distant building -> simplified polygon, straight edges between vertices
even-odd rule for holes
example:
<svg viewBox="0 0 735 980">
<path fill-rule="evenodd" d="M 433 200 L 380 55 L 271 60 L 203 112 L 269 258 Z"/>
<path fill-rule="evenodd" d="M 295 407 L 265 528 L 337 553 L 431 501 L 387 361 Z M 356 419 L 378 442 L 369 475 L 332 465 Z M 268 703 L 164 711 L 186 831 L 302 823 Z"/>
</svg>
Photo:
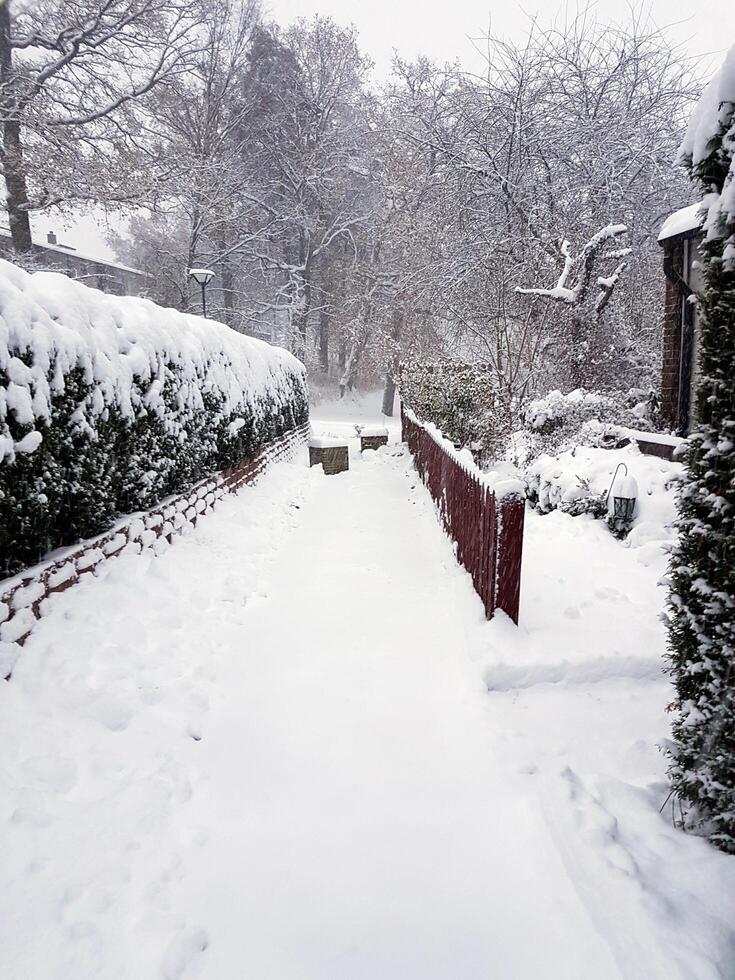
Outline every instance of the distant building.
<svg viewBox="0 0 735 980">
<path fill-rule="evenodd" d="M 49 232 L 45 242 L 34 241 L 32 254 L 34 258 L 34 268 L 63 273 L 90 286 L 115 295 L 139 295 L 145 292 L 149 276 L 140 270 L 83 253 L 73 247 L 59 243 L 54 232 Z M 12 261 L 18 261 L 13 249 L 9 228 L 0 226 L 0 257 Z"/>
<path fill-rule="evenodd" d="M 698 375 L 699 310 L 693 296 L 702 288 L 702 277 L 700 243 L 703 237 L 701 204 L 695 204 L 673 213 L 663 225 L 658 240 L 664 251 L 664 271 L 666 278 L 665 305 L 664 311 L 661 391 L 662 413 L 665 422 L 682 435 L 686 435 L 696 420 L 694 392 Z"/>
</svg>

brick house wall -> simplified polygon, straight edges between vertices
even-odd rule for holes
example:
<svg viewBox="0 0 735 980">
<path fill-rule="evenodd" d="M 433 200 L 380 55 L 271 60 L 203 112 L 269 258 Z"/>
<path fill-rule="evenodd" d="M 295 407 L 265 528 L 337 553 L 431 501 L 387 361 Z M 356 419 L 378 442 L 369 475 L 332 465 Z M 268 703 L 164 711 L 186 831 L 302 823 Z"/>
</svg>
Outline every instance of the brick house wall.
<svg viewBox="0 0 735 980">
<path fill-rule="evenodd" d="M 667 277 L 665 281 L 664 308 L 662 338 L 661 413 L 665 425 L 672 428 L 679 428 L 680 378 L 681 355 L 682 293 L 679 285 Z M 681 276 L 683 272 L 683 240 L 671 239 L 664 244 L 664 249 L 670 258 L 673 269 Z"/>
<path fill-rule="evenodd" d="M 662 338 L 661 410 L 662 422 L 682 436 L 687 434 L 695 418 L 695 408 L 693 394 L 697 376 L 698 312 L 693 297 L 702 286 L 701 271 L 696 261 L 699 257 L 699 243 L 702 237 L 702 217 L 700 205 L 694 204 L 680 210 L 667 219 L 658 238 L 663 251 L 663 269 L 665 278 Z"/>
</svg>

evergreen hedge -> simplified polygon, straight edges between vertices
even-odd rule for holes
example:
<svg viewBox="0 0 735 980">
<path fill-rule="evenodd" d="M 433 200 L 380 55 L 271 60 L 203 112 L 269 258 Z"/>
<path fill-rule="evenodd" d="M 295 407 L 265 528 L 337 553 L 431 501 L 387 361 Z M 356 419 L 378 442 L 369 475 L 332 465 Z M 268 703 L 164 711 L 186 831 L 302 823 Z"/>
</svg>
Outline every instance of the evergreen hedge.
<svg viewBox="0 0 735 980">
<path fill-rule="evenodd" d="M 704 288 L 698 299 L 700 311 L 699 360 L 700 377 L 696 393 L 697 422 L 687 444 L 685 481 L 679 498 L 679 545 L 672 558 L 669 615 L 670 667 L 677 690 L 673 730 L 675 744 L 670 770 L 674 791 L 682 803 L 685 824 L 705 832 L 721 849 L 735 854 L 735 51 L 733 47 L 721 71 L 706 90 L 692 120 L 682 152 L 701 193 L 706 214 L 703 259 Z"/>
<path fill-rule="evenodd" d="M 110 297 L 53 273 L 30 274 L 0 261 L 0 579 L 41 560 L 50 551 L 105 531 L 118 516 L 153 506 L 168 495 L 187 491 L 197 481 L 256 453 L 262 446 L 309 420 L 304 366 L 286 351 L 236 333 L 222 324 L 160 308 L 144 299 Z"/>
</svg>

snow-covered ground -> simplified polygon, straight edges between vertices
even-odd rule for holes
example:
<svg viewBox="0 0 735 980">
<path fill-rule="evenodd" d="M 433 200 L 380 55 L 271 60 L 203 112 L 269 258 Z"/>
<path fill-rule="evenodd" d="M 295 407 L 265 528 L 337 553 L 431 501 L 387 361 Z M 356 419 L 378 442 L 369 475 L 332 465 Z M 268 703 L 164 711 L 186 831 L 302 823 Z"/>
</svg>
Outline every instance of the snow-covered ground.
<svg viewBox="0 0 735 980">
<path fill-rule="evenodd" d="M 0 686 L 0 977 L 15 980 L 202 978 L 209 980 L 409 980 L 537 979 L 713 980 L 735 975 L 735 861 L 672 828 L 662 755 L 671 690 L 660 670 L 665 635 L 659 620 L 665 555 L 621 546 L 599 522 L 560 514 L 528 514 L 520 628 L 501 616 L 487 624 L 468 577 L 457 565 L 392 422 L 389 447 L 361 458 L 352 439 L 350 472 L 328 478 L 300 460 L 276 466 L 260 483 L 226 502 L 161 557 L 127 555 L 58 597 L 24 649 L 11 682 Z M 353 436 L 353 423 L 382 421 L 357 400 L 318 407 L 313 424 L 320 435 Z"/>
</svg>

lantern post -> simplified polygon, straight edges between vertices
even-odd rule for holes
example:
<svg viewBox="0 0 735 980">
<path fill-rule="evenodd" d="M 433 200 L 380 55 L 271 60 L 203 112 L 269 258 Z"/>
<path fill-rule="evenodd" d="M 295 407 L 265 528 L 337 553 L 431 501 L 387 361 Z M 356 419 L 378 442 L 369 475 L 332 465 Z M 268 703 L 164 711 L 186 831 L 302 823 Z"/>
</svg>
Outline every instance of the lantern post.
<svg viewBox="0 0 735 980">
<path fill-rule="evenodd" d="M 206 319 L 206 288 L 214 277 L 214 272 L 207 269 L 193 268 L 188 270 L 188 276 L 200 285 L 202 294 L 202 315 Z"/>
</svg>

